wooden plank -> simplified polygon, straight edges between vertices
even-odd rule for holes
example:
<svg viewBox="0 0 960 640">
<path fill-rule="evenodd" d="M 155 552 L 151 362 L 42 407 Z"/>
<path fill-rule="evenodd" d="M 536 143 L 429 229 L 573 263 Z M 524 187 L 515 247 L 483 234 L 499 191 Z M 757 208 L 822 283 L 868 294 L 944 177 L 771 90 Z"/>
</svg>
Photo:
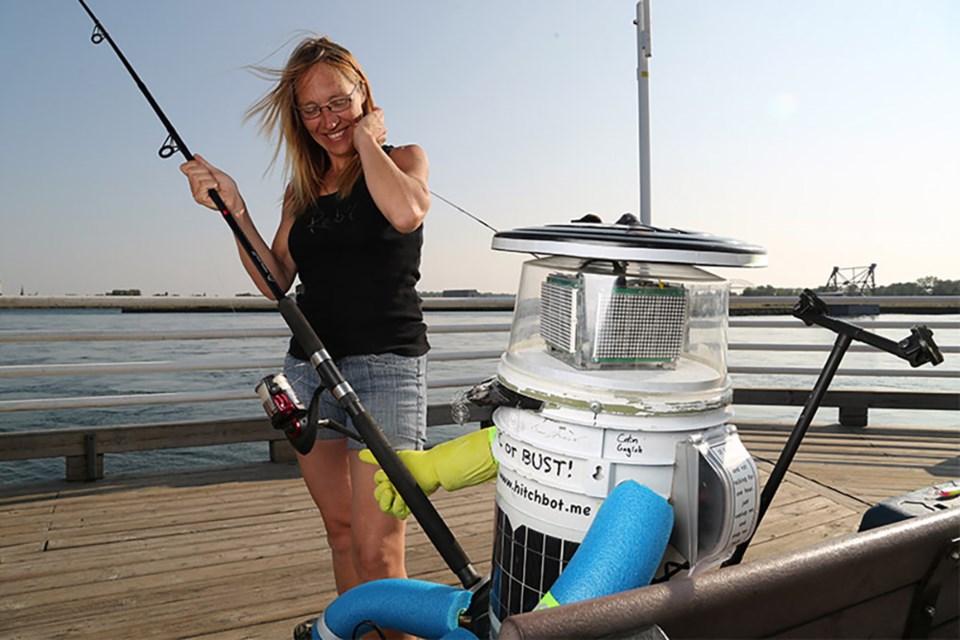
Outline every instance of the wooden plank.
<svg viewBox="0 0 960 640">
<path fill-rule="evenodd" d="M 273 440 L 277 439 L 277 433 L 266 418 L 242 420 L 177 422 L 160 425 L 130 425 L 21 432 L 0 433 L 0 460 L 18 460 L 51 457 L 84 455 L 84 434 L 96 433 L 99 453 L 111 453 L 181 447 L 229 444 Z"/>
<path fill-rule="evenodd" d="M 124 580 L 116 586 L 84 588 L 83 603 L 76 603 L 76 610 L 70 608 L 75 605 L 70 598 L 75 596 L 70 587 L 63 587 L 60 593 L 32 594 L 33 605 L 42 604 L 57 611 L 52 622 L 49 608 L 44 608 L 36 614 L 38 622 L 41 618 L 44 623 L 32 625 L 30 629 L 41 633 L 54 629 L 69 629 L 77 637 L 85 637 L 85 629 L 93 634 L 94 628 L 73 623 L 71 618 L 82 610 L 109 609 L 113 598 L 138 586 L 136 581 Z M 184 622 L 208 627 L 212 630 L 223 628 L 226 622 L 220 619 L 216 605 L 202 606 L 205 611 L 212 611 L 211 615 L 195 619 L 189 615 L 177 615 L 177 620 L 165 620 L 174 603 L 164 595 L 164 588 L 153 586 L 146 580 L 142 589 L 150 592 L 150 605 L 138 605 L 134 617 L 142 620 L 145 615 L 165 629 L 168 638 Z M 177 567 L 177 580 L 191 596 L 183 598 L 195 609 L 204 600 L 197 595 L 201 592 L 209 594 L 211 587 L 202 583 L 203 571 L 184 571 L 182 567 Z M 427 544 L 411 545 L 408 563 L 415 567 L 419 565 L 434 568 L 440 563 L 436 551 Z M 244 599 L 238 598 L 232 587 L 220 596 L 222 608 L 229 605 L 231 621 L 237 617 L 236 610 L 244 605 Z M 122 616 L 111 615 L 95 628 L 102 634 L 106 628 L 120 630 L 136 621 Z M 230 567 L 218 567 L 218 574 L 223 576 L 239 570 L 241 576 L 252 571 L 257 575 L 257 583 L 263 583 L 266 572 L 254 564 L 253 567 L 246 565 L 241 569 Z M 466 545 L 467 549 L 489 549 L 489 540 L 479 541 L 479 536 L 465 536 L 464 540 L 475 540 L 474 545 Z M 299 562 L 295 560 L 281 581 L 290 584 L 291 572 L 299 568 Z M 258 561 L 275 569 L 278 562 L 272 558 Z M 303 616 L 315 614 L 319 608 L 314 599 L 313 604 Z M 461 517 L 468 523 L 476 522 L 476 518 L 464 512 Z M 254 598 L 249 602 L 254 609 L 264 598 Z M 486 509 L 476 506 L 480 501 L 471 501 L 473 512 Z M 451 526 L 457 527 L 457 517 L 450 518 Z M 461 507 L 448 497 L 449 506 Z M 287 612 L 291 603 L 284 601 L 282 605 Z M 163 585 L 169 584 L 171 578 L 161 578 Z M 243 618 L 250 617 L 250 612 L 244 608 Z M 20 622 L 25 624 L 31 621 L 21 616 Z M 484 527 L 485 532 L 489 532 L 489 525 Z M 289 619 L 298 620 L 300 615 Z M 481 488 L 488 493 L 490 488 Z M 149 633 L 145 637 L 154 637 Z"/>
<path fill-rule="evenodd" d="M 21 622 L 46 620 L 53 616 L 64 621 L 71 616 L 71 609 L 106 610 L 112 602 L 138 594 L 153 592 L 157 597 L 166 596 L 173 600 L 183 597 L 185 590 L 190 592 L 207 583 L 239 582 L 245 580 L 260 581 L 268 572 L 293 571 L 303 563 L 300 554 L 288 553 L 274 556 L 254 556 L 235 561 L 191 567 L 184 567 L 155 574 L 85 583 L 79 589 L 70 584 L 26 593 L 9 594 L 4 597 L 3 609 L 12 608 L 18 610 L 18 618 Z M 320 548 L 322 541 L 314 545 L 301 546 L 299 550 L 312 552 L 312 562 L 326 561 L 329 552 Z M 332 575 L 320 573 L 317 577 L 317 581 L 327 581 L 332 589 Z"/>
<path fill-rule="evenodd" d="M 788 535 L 784 535 L 782 520 L 779 527 L 775 525 L 767 525 L 766 521 L 762 524 L 757 537 L 751 543 L 744 556 L 744 561 L 748 562 L 765 557 L 802 549 L 838 536 L 856 532 L 861 518 L 860 513 L 849 513 L 844 516 L 842 511 L 835 511 L 830 514 L 831 519 L 813 526 L 790 531 Z M 779 528 L 779 535 L 770 535 L 772 528 Z"/>
<path fill-rule="evenodd" d="M 66 575 L 73 571 L 86 573 L 85 580 L 99 567 L 109 563 L 111 575 L 117 575 L 118 567 L 126 563 L 150 562 L 159 557 L 170 559 L 184 558 L 202 553 L 216 553 L 259 546 L 263 541 L 281 546 L 285 541 L 299 536 L 323 538 L 323 532 L 315 521 L 294 520 L 285 522 L 263 523 L 230 531 L 234 535 L 227 537 L 222 531 L 204 532 L 186 536 L 155 538 L 147 540 L 129 540 L 92 547 L 76 547 L 66 550 L 50 550 L 36 544 L 39 555 L 32 558 L 13 558 L 5 561 L 4 573 L 16 577 L 40 577 L 50 575 Z"/>
<path fill-rule="evenodd" d="M 871 390 L 828 390 L 823 396 L 820 407 L 860 407 L 894 409 L 913 409 L 917 408 L 943 410 L 960 410 L 960 397 L 957 393 Z M 733 405 L 804 406 L 810 394 L 810 390 L 799 389 L 750 387 L 734 389 Z"/>
<path fill-rule="evenodd" d="M 3 625 L 10 633 L 29 629 L 28 637 L 135 637 L 142 638 L 190 636 L 196 631 L 213 630 L 221 626 L 224 620 L 240 616 L 248 607 L 265 598 L 287 601 L 299 599 L 300 612 L 305 616 L 317 611 L 333 598 L 332 576 L 318 564 L 298 562 L 295 566 L 257 566 L 256 574 L 228 567 L 221 568 L 217 575 L 186 583 L 177 580 L 176 574 L 165 574 L 166 584 L 155 583 L 149 588 L 108 596 L 88 597 L 80 593 L 76 601 L 62 602 L 20 613 L 11 623 Z"/>
<path fill-rule="evenodd" d="M 807 500 L 782 505 L 775 499 L 768 514 L 761 524 L 754 537 L 754 541 L 758 543 L 797 534 L 820 523 L 829 522 L 852 515 L 851 510 L 822 496 L 817 496 Z M 816 518 L 812 518 L 810 514 L 816 514 Z"/>
<path fill-rule="evenodd" d="M 316 614 L 334 598 L 330 561 L 320 518 L 293 466 L 263 463 L 233 468 L 113 478 L 95 484 L 47 483 L 33 487 L 18 487 L 0 497 L 0 634 L 5 638 L 205 637 L 214 638 L 288 637 L 294 624 Z M 891 432 L 858 434 L 812 428 L 745 557 L 748 561 L 791 550 L 855 530 L 863 511 L 879 493 L 898 495 L 914 489 L 917 482 L 933 480 L 958 454 L 950 438 L 910 440 L 908 433 Z M 495 485 L 489 484 L 455 493 L 438 492 L 432 499 L 479 572 L 490 573 Z M 413 518 L 407 524 L 407 567 L 411 577 L 455 585 L 456 580 Z M 757 458 L 761 479 L 765 482 L 787 432 L 770 428 L 740 433 Z"/>
<path fill-rule="evenodd" d="M 0 434 L 0 461 L 19 460 L 52 457 L 82 457 L 86 454 L 84 438 L 88 434 L 95 434 L 98 452 L 102 454 L 194 446 L 206 446 L 266 441 L 280 442 L 284 440 L 264 416 L 245 419 L 190 421 L 159 424 L 107 426 L 6 433 Z M 863 407 L 905 409 L 915 408 L 945 410 L 960 410 L 960 396 L 952 393 L 926 392 L 833 390 L 826 393 L 822 402 L 823 407 Z M 734 404 L 755 404 L 785 406 L 802 406 L 810 392 L 796 389 L 739 388 L 734 391 Z M 428 406 L 428 426 L 453 424 L 449 403 L 436 403 Z M 471 407 L 469 421 L 474 422 L 488 418 L 492 409 Z M 956 430 L 941 430 L 957 437 Z"/>
</svg>

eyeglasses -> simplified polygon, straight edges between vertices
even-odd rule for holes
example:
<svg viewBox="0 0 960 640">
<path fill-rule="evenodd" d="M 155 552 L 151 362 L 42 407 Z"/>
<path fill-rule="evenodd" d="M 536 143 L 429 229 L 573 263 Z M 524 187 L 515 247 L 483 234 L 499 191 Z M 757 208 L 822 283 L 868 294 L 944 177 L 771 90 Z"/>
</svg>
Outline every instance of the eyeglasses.
<svg viewBox="0 0 960 640">
<path fill-rule="evenodd" d="M 358 82 L 350 93 L 346 96 L 334 99 L 325 105 L 309 104 L 305 106 L 297 108 L 303 120 L 312 120 L 318 118 L 325 109 L 333 113 L 343 112 L 351 106 L 355 94 L 360 85 Z"/>
</svg>

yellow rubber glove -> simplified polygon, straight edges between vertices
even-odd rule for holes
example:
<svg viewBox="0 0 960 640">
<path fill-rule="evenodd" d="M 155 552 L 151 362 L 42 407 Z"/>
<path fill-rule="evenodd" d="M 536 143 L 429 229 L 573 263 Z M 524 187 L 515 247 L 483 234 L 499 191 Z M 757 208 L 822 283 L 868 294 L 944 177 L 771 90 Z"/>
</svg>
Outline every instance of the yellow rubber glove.
<svg viewBox="0 0 960 640">
<path fill-rule="evenodd" d="M 448 491 L 452 491 L 492 479 L 496 476 L 498 467 L 491 450 L 491 444 L 496 431 L 494 426 L 456 438 L 424 451 L 401 450 L 397 453 L 426 495 L 430 495 L 441 487 Z M 374 495 L 382 511 L 404 520 L 409 516 L 410 510 L 383 470 L 378 470 L 374 477 L 377 484 Z M 371 451 L 365 448 L 360 453 L 360 459 L 371 464 L 378 464 Z"/>
</svg>

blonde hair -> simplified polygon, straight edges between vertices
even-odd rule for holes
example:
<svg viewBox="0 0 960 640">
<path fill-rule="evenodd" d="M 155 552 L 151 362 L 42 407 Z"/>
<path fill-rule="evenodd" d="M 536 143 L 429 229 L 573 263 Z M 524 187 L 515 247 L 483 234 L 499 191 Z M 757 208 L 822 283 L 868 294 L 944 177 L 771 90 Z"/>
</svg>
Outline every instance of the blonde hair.
<svg viewBox="0 0 960 640">
<path fill-rule="evenodd" d="M 354 156 L 335 184 L 325 184 L 324 178 L 331 167 L 331 162 L 327 153 L 311 136 L 297 111 L 296 86 L 300 78 L 317 64 L 324 64 L 340 72 L 351 83 L 359 84 L 363 94 L 362 113 L 365 115 L 373 110 L 374 104 L 366 75 L 351 52 L 323 36 L 304 39 L 295 48 L 283 69 L 276 69 L 255 65 L 250 68 L 259 75 L 276 83 L 272 89 L 247 109 L 244 120 L 257 119 L 260 131 L 270 137 L 278 133 L 277 144 L 269 166 L 274 166 L 285 147 L 284 176 L 288 181 L 286 197 L 294 215 L 300 215 L 324 190 L 334 187 L 339 198 L 347 197 L 359 179 L 362 169 L 358 154 Z"/>
</svg>

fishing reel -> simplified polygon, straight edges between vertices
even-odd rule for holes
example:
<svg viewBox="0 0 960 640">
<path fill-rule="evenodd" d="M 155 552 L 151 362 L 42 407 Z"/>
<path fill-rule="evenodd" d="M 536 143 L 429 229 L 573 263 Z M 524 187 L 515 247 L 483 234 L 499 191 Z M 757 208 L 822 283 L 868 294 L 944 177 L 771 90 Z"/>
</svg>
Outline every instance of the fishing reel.
<svg viewBox="0 0 960 640">
<path fill-rule="evenodd" d="M 317 435 L 317 424 L 309 419 L 308 412 L 301 402 L 284 374 L 279 373 L 274 375 L 264 377 L 255 389 L 274 428 L 282 430 L 291 444 L 300 454 L 305 455 L 311 451 Z"/>
</svg>

